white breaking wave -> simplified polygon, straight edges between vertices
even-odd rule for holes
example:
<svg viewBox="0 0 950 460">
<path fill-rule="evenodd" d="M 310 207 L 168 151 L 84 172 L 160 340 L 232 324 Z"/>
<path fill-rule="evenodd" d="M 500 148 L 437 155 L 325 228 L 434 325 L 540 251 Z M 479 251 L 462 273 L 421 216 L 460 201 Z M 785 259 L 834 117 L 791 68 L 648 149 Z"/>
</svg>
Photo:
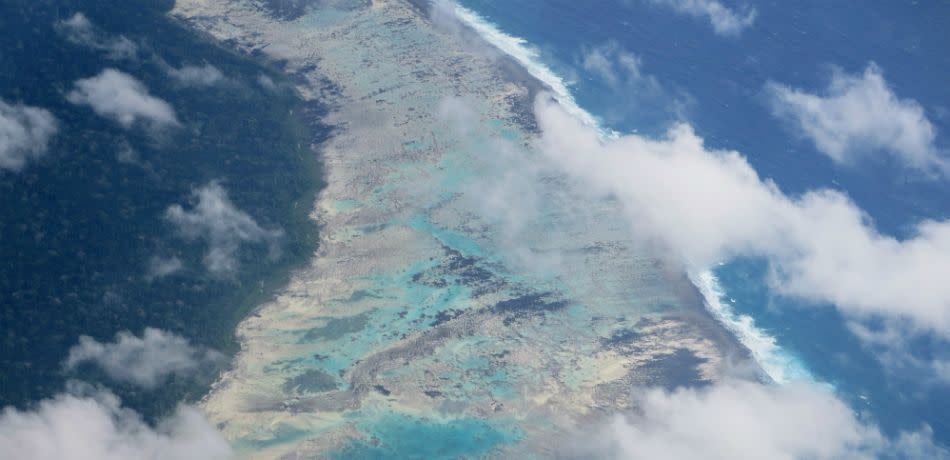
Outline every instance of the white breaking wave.
<svg viewBox="0 0 950 460">
<path fill-rule="evenodd" d="M 737 337 L 740 342 L 748 349 L 767 375 L 776 383 L 782 384 L 794 381 L 805 381 L 814 382 L 813 378 L 802 363 L 794 356 L 777 344 L 777 339 L 756 326 L 753 318 L 747 315 L 737 314 L 724 298 L 724 293 L 717 278 L 712 270 L 705 270 L 698 273 L 689 273 L 689 277 L 704 297 L 707 309 L 715 318 Z"/>
<path fill-rule="evenodd" d="M 454 2 L 452 11 L 458 20 L 476 32 L 488 43 L 516 61 L 531 75 L 543 83 L 552 91 L 552 95 L 565 110 L 579 119 L 585 124 L 604 132 L 596 117 L 580 107 L 576 102 L 568 87 L 567 83 L 549 67 L 541 61 L 539 54 L 525 39 L 507 34 L 477 13 Z M 611 131 L 605 135 L 613 135 Z"/>
<path fill-rule="evenodd" d="M 777 344 L 777 339 L 755 326 L 754 319 L 746 315 L 738 315 L 723 299 L 723 292 L 718 280 L 710 269 L 689 274 L 690 279 L 704 297 L 707 310 L 746 347 L 763 370 L 775 383 L 782 384 L 793 381 L 815 381 L 800 361 Z M 517 61 L 527 72 L 550 88 L 554 97 L 563 108 L 585 124 L 598 130 L 606 137 L 617 137 L 619 133 L 603 128 L 597 118 L 578 105 L 564 80 L 540 60 L 539 54 L 525 39 L 507 34 L 477 13 L 454 2 L 452 10 L 458 20 L 476 32 L 488 43 Z"/>
</svg>

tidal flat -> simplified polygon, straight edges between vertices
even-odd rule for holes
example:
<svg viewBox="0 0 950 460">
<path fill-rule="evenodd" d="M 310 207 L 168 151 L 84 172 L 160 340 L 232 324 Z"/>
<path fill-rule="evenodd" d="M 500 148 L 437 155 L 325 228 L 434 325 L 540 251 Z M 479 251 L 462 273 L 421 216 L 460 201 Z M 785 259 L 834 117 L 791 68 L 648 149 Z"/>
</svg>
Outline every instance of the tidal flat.
<svg viewBox="0 0 950 460">
<path fill-rule="evenodd" d="M 674 272 L 647 247 L 633 243 L 615 202 L 589 198 L 547 167 L 534 146 L 533 100 L 543 87 L 452 19 L 435 13 L 424 3 L 396 0 L 315 2 L 310 8 L 275 10 L 275 2 L 248 0 L 178 0 L 172 15 L 238 50 L 282 66 L 303 98 L 328 104 L 330 112 L 321 122 L 334 128 L 330 139 L 312 152 L 321 157 L 327 186 L 316 199 L 311 217 L 320 225 L 319 250 L 274 299 L 258 307 L 236 330 L 242 349 L 202 403 L 203 409 L 246 458 L 364 458 L 553 457 L 567 454 L 582 430 L 635 406 L 636 394 L 644 386 L 702 385 L 720 378 L 726 365 L 748 359 L 748 353 L 705 311 L 702 298 L 684 274 Z"/>
</svg>

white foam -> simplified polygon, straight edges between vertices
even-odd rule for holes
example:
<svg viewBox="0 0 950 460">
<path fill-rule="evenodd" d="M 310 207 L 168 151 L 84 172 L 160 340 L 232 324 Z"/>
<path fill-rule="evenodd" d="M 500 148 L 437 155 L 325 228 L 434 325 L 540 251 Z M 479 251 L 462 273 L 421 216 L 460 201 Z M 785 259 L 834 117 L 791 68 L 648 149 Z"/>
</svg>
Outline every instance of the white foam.
<svg viewBox="0 0 950 460">
<path fill-rule="evenodd" d="M 689 277 L 704 297 L 707 309 L 720 323 L 736 336 L 741 343 L 748 349 L 767 375 L 776 383 L 782 384 L 794 381 L 803 381 L 814 382 L 813 378 L 799 359 L 777 344 L 777 339 L 756 326 L 753 318 L 747 315 L 737 314 L 729 303 L 724 301 L 724 293 L 717 278 L 712 270 L 704 270 L 697 273 L 690 273 Z"/>
<path fill-rule="evenodd" d="M 709 312 L 747 348 L 766 374 L 776 383 L 781 384 L 793 381 L 815 381 L 800 360 L 777 344 L 776 338 L 756 327 L 754 319 L 747 315 L 737 315 L 730 304 L 724 300 L 724 294 L 717 278 L 711 270 L 703 270 L 696 274 L 690 273 L 690 279 L 703 295 Z M 564 109 L 587 125 L 596 129 L 607 138 L 620 136 L 617 132 L 603 128 L 596 117 L 580 107 L 576 102 L 566 82 L 541 60 L 539 54 L 525 39 L 507 34 L 476 12 L 454 3 L 453 12 L 458 20 L 475 31 L 488 43 L 517 61 L 527 72 L 550 88 L 554 97 Z"/>
<path fill-rule="evenodd" d="M 596 117 L 580 107 L 576 102 L 568 87 L 567 83 L 542 61 L 539 54 L 525 39 L 507 34 L 501 30 L 495 25 L 475 12 L 455 3 L 453 11 L 457 19 L 480 35 L 485 41 L 516 61 L 532 76 L 543 83 L 552 91 L 552 95 L 564 109 L 587 125 L 604 132 Z M 606 132 L 607 136 L 615 136 L 614 132 Z"/>
</svg>

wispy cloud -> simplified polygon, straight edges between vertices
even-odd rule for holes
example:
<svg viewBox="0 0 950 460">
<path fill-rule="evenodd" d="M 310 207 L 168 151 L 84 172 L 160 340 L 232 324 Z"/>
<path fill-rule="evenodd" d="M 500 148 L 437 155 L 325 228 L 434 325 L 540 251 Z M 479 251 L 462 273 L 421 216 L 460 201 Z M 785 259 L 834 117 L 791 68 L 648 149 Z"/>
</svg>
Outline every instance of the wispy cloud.
<svg viewBox="0 0 950 460">
<path fill-rule="evenodd" d="M 271 77 L 264 74 L 260 74 L 256 80 L 259 85 L 263 88 L 270 91 L 274 91 L 276 88 L 276 84 Z"/>
<path fill-rule="evenodd" d="M 114 380 L 132 383 L 145 388 L 153 388 L 165 382 L 168 377 L 174 376 L 187 377 L 200 374 L 199 369 L 214 368 L 224 356 L 217 352 L 192 346 L 187 339 L 166 331 L 152 328 L 146 328 L 141 339 L 128 332 L 117 333 L 114 343 L 102 343 L 89 336 L 81 336 L 78 344 L 72 347 L 63 366 L 69 371 L 87 363 L 96 365 Z"/>
<path fill-rule="evenodd" d="M 92 49 L 106 52 L 107 57 L 114 60 L 125 59 L 136 59 L 138 51 L 138 46 L 126 37 L 122 36 L 113 37 L 101 31 L 81 12 L 77 12 L 68 19 L 59 21 L 54 24 L 56 31 L 72 43 Z"/>
<path fill-rule="evenodd" d="M 863 344 L 881 363 L 890 373 L 906 380 L 913 380 L 917 386 L 922 388 L 943 387 L 950 385 L 950 339 L 937 337 L 918 337 L 905 322 L 891 320 L 889 321 L 878 321 L 872 324 L 862 324 L 854 321 L 847 325 L 851 332 L 861 340 Z"/>
<path fill-rule="evenodd" d="M 200 66 L 194 65 L 186 65 L 177 68 L 170 65 L 163 60 L 159 60 L 159 65 L 163 71 L 180 85 L 192 87 L 209 87 L 224 82 L 226 79 L 223 73 L 216 67 L 206 63 Z"/>
<path fill-rule="evenodd" d="M 41 157 L 47 150 L 49 141 L 58 130 L 58 124 L 56 118 L 46 109 L 18 104 L 12 105 L 0 100 L 0 170 L 20 171 L 31 159 Z"/>
<path fill-rule="evenodd" d="M 889 155 L 909 168 L 930 171 L 949 172 L 950 165 L 935 145 L 936 129 L 926 116 L 924 110 L 916 100 L 900 99 L 886 82 L 880 68 L 872 62 L 862 74 L 852 75 L 839 71 L 835 72 L 824 94 L 815 94 L 773 82 L 766 86 L 773 113 L 788 122 L 799 133 L 813 142 L 819 151 L 838 163 L 853 164 L 880 154 Z"/>
<path fill-rule="evenodd" d="M 179 258 L 174 256 L 168 257 L 153 256 L 149 261 L 146 272 L 145 278 L 147 281 L 151 281 L 169 276 L 180 271 L 184 268 L 184 264 Z"/>
<path fill-rule="evenodd" d="M 938 380 L 944 383 L 950 383 L 950 359 L 945 360 L 933 360 L 930 364 L 933 370 L 934 374 Z"/>
<path fill-rule="evenodd" d="M 598 46 L 583 48 L 580 56 L 577 60 L 580 67 L 608 88 L 610 96 L 603 103 L 604 107 L 600 111 L 604 121 L 610 123 L 627 121 L 641 117 L 648 113 L 654 114 L 661 113 L 665 116 L 682 118 L 691 98 L 683 92 L 674 93 L 668 90 L 652 75 L 644 71 L 643 61 L 638 55 L 626 49 L 615 41 L 609 41 Z"/>
<path fill-rule="evenodd" d="M 625 86 L 624 82 L 628 80 L 640 80 L 646 78 L 641 71 L 641 61 L 639 57 L 632 53 L 623 49 L 615 42 L 609 42 L 598 47 L 586 48 L 583 53 L 582 65 L 585 70 L 601 78 L 612 88 L 620 88 Z M 656 84 L 655 79 L 651 78 L 652 84 Z"/>
<path fill-rule="evenodd" d="M 270 230 L 262 228 L 251 216 L 236 207 L 230 200 L 225 189 L 217 182 L 212 182 L 193 191 L 192 195 L 196 202 L 190 211 L 178 204 L 172 205 L 166 210 L 165 217 L 168 221 L 175 225 L 180 235 L 188 240 L 203 239 L 208 243 L 208 250 L 204 258 L 204 264 L 211 273 L 221 276 L 230 276 L 238 269 L 239 263 L 237 253 L 243 243 L 267 244 L 272 258 L 279 257 L 279 241 L 283 233 L 280 229 Z"/>
<path fill-rule="evenodd" d="M 130 75 L 110 68 L 93 77 L 77 80 L 72 91 L 67 94 L 67 100 L 73 104 L 90 106 L 99 116 L 113 119 L 125 128 L 130 128 L 138 121 L 145 121 L 155 128 L 178 127 L 179 123 L 171 105 L 159 98 L 152 96 L 144 84 Z"/>
<path fill-rule="evenodd" d="M 40 402 L 34 409 L 21 411 L 8 406 L 0 415 L 0 458 L 9 459 L 54 460 L 142 460 L 153 459 L 222 460 L 235 458 L 234 453 L 228 443 L 196 409 L 182 404 L 173 414 L 151 426 L 136 413 L 122 406 L 120 400 L 110 392 L 73 384 L 68 392 Z"/>
<path fill-rule="evenodd" d="M 858 320 L 881 316 L 909 322 L 915 332 L 950 337 L 950 288 L 941 275 L 950 271 L 950 221 L 925 221 L 918 224 L 912 237 L 902 240 L 878 233 L 867 215 L 841 192 L 825 189 L 812 191 L 796 197 L 787 196 L 771 181 L 762 179 L 739 152 L 707 149 L 687 124 L 676 125 L 662 140 L 632 134 L 604 141 L 598 131 L 578 121 L 554 103 L 542 98 L 537 103 L 536 114 L 543 133 L 539 146 L 546 156 L 590 193 L 618 200 L 629 220 L 633 236 L 663 245 L 673 261 L 689 261 L 699 269 L 739 256 L 764 257 L 771 263 L 773 287 L 779 292 L 812 301 L 835 304 L 846 316 Z"/>
<path fill-rule="evenodd" d="M 751 382 L 727 380 L 704 389 L 682 389 L 671 393 L 660 390 L 643 390 L 636 402 L 637 412 L 628 416 L 618 416 L 597 435 L 593 444 L 588 437 L 583 450 L 599 451 L 599 458 L 634 459 L 660 458 L 671 460 L 704 458 L 710 460 L 744 458 L 777 459 L 871 459 L 886 455 L 890 458 L 911 459 L 929 459 L 948 458 L 950 453 L 934 443 L 931 431 L 927 426 L 916 432 L 904 432 L 893 438 L 885 437 L 877 427 L 859 419 L 849 407 L 833 395 L 828 389 L 808 384 L 792 384 L 781 386 L 769 386 Z"/>
<path fill-rule="evenodd" d="M 687 14 L 694 17 L 707 19 L 717 34 L 724 36 L 737 36 L 745 29 L 754 24 L 757 14 L 756 9 L 749 7 L 744 7 L 739 11 L 727 7 L 717 0 L 649 0 L 654 3 L 669 7 L 680 13 Z"/>
</svg>

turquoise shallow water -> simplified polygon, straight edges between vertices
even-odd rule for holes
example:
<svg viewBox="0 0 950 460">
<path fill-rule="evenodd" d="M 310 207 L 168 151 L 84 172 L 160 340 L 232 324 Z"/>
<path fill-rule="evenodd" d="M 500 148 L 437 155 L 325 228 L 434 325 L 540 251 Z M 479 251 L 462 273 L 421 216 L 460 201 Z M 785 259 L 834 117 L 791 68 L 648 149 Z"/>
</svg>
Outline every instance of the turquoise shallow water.
<svg viewBox="0 0 950 460">
<path fill-rule="evenodd" d="M 474 419 L 463 419 L 443 421 L 436 421 L 395 414 L 388 414 L 362 424 L 361 428 L 372 437 L 368 440 L 355 442 L 329 455 L 334 459 L 389 459 L 393 458 L 416 459 L 438 459 L 477 458 L 493 452 L 499 444 L 509 443 L 517 440 L 517 430 L 506 432 L 482 420 Z"/>
<path fill-rule="evenodd" d="M 704 311 L 699 294 L 683 274 L 670 271 L 651 253 L 635 246 L 614 200 L 593 199 L 538 160 L 523 114 L 533 100 L 521 77 L 500 69 L 497 61 L 426 21 L 402 2 L 381 2 L 373 8 L 356 8 L 314 27 L 307 17 L 286 26 L 261 17 L 256 6 L 235 0 L 229 3 L 182 1 L 182 14 L 219 38 L 274 52 L 312 82 L 326 76 L 339 86 L 340 102 L 327 121 L 340 127 L 323 152 L 329 182 L 315 209 L 323 237 L 319 253 L 272 302 L 266 303 L 239 327 L 243 348 L 232 370 L 202 405 L 207 414 L 247 457 L 312 457 L 328 452 L 356 458 L 546 457 L 558 453 L 576 427 L 632 407 L 635 387 L 701 385 L 717 377 L 727 361 L 747 359 L 740 346 Z"/>
</svg>

